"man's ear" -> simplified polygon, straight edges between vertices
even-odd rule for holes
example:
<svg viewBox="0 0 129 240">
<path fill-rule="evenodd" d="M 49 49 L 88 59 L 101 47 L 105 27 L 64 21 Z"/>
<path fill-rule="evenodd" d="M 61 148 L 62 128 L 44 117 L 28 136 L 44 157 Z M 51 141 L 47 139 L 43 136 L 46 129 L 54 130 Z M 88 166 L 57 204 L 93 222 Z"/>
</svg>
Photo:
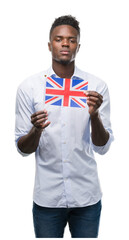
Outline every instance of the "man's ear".
<svg viewBox="0 0 129 240">
<path fill-rule="evenodd" d="M 51 44 L 52 43 L 48 42 L 48 48 L 50 52 L 51 50 Z"/>
<path fill-rule="evenodd" d="M 81 44 L 78 44 L 77 53 L 79 51 Z"/>
</svg>

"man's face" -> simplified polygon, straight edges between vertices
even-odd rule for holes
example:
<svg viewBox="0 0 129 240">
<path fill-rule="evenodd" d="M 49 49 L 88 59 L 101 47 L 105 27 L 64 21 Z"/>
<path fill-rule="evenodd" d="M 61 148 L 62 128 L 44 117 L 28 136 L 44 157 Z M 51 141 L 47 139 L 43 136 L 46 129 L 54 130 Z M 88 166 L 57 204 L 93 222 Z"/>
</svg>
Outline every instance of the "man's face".
<svg viewBox="0 0 129 240">
<path fill-rule="evenodd" d="M 61 25 L 54 28 L 51 34 L 50 42 L 48 44 L 49 49 L 51 52 L 53 61 L 59 62 L 63 64 L 67 64 L 75 60 L 75 58 L 80 46 L 79 41 L 79 35 L 76 29 L 69 25 Z"/>
</svg>

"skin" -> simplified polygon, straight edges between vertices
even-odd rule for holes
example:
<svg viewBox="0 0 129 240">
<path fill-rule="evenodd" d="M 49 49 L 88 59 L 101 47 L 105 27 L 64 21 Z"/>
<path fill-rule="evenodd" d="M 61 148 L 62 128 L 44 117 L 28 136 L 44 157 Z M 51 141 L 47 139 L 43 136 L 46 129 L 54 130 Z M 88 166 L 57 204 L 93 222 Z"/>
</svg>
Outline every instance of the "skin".
<svg viewBox="0 0 129 240">
<path fill-rule="evenodd" d="M 103 96 L 98 93 L 94 91 L 84 91 L 85 96 L 86 94 L 87 99 L 87 103 L 89 108 L 89 112 L 91 120 L 91 131 L 92 129 L 91 135 L 93 144 L 97 146 L 102 146 L 106 144 L 109 138 L 109 134 L 108 131 L 106 131 L 101 120 L 99 113 L 99 108 L 103 102 Z"/>
<path fill-rule="evenodd" d="M 52 55 L 52 66 L 55 73 L 62 78 L 71 78 L 74 72 L 76 54 L 78 53 L 80 46 L 79 42 L 80 38 L 78 33 L 76 29 L 71 26 L 67 25 L 61 25 L 54 28 L 52 32 L 50 37 L 50 41 L 48 44 L 48 48 Z M 87 98 L 87 103 L 89 108 L 89 112 L 91 120 L 91 127 L 92 131 L 91 135 L 93 144 L 97 146 L 102 146 L 106 144 L 109 138 L 109 133 L 105 129 L 100 118 L 99 113 L 99 108 L 103 101 L 103 97 L 98 93 L 94 91 L 83 91 Z M 50 122 L 48 119 L 48 114 L 45 109 L 34 113 L 31 117 L 31 122 L 33 126 L 29 133 L 21 138 L 18 142 L 18 146 L 21 151 L 25 153 L 30 153 L 35 152 L 38 146 L 41 134 L 44 129 L 49 126 Z"/>
<path fill-rule="evenodd" d="M 66 78 L 70 78 L 73 74 L 74 73 L 75 59 L 76 55 L 79 50 L 80 46 L 79 41 L 79 36 L 77 30 L 71 26 L 67 25 L 62 25 L 54 28 L 52 33 L 51 36 L 49 44 L 48 42 L 49 51 L 51 51 L 52 57 L 52 65 L 55 72 L 58 76 Z"/>
</svg>

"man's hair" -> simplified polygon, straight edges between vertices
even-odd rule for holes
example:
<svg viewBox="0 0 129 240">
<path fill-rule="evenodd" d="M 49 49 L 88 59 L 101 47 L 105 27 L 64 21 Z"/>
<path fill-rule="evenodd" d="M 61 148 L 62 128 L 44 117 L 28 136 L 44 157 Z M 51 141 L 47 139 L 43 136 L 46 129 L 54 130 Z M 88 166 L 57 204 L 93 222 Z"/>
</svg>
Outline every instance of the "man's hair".
<svg viewBox="0 0 129 240">
<path fill-rule="evenodd" d="M 69 25 L 76 29 L 78 31 L 79 37 L 80 35 L 80 30 L 79 23 L 76 19 L 76 18 L 70 15 L 67 15 L 63 16 L 56 18 L 51 27 L 49 37 L 50 39 L 51 35 L 51 34 L 54 28 L 61 25 Z"/>
</svg>

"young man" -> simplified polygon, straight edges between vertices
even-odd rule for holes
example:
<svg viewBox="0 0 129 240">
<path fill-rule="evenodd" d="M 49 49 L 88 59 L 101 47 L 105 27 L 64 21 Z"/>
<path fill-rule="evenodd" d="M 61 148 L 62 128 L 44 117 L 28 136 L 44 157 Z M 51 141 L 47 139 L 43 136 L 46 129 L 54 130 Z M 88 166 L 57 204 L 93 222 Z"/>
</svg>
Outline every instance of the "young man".
<svg viewBox="0 0 129 240">
<path fill-rule="evenodd" d="M 80 30 L 78 21 L 73 16 L 63 16 L 56 19 L 52 25 L 50 32 L 50 42 L 47 44 L 52 55 L 52 65 L 48 70 L 35 75 L 24 81 L 19 87 L 17 92 L 16 107 L 16 143 L 18 151 L 24 156 L 28 155 L 35 152 L 36 164 L 36 173 L 34 191 L 33 215 L 35 234 L 36 238 L 47 238 L 45 237 L 59 238 L 63 237 L 64 229 L 68 222 L 72 237 L 81 238 L 96 238 L 98 235 L 99 224 L 101 209 L 101 199 L 102 195 L 98 178 L 96 162 L 94 158 L 94 151 L 100 154 L 105 154 L 108 150 L 113 139 L 110 121 L 110 107 L 108 89 L 106 84 L 98 78 L 79 69 L 75 65 L 75 58 L 80 46 Z"/>
</svg>

